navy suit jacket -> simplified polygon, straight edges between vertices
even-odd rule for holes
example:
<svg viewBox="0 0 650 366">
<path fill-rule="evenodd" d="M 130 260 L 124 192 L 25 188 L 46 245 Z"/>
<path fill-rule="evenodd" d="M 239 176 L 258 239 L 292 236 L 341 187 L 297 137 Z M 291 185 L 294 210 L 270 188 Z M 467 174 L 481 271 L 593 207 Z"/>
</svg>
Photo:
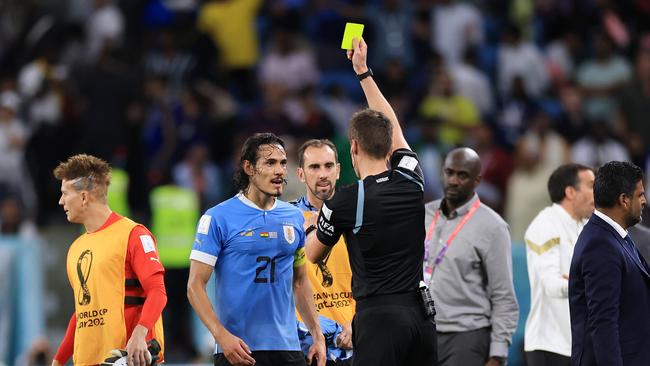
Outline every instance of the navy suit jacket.
<svg viewBox="0 0 650 366">
<path fill-rule="evenodd" d="M 650 366 L 650 269 L 641 255 L 636 250 L 640 260 L 635 259 L 632 251 L 627 247 L 625 242 L 612 226 L 594 214 L 584 228 L 577 241 L 571 263 L 569 278 L 569 294 L 572 340 L 571 365 L 576 366 Z"/>
</svg>

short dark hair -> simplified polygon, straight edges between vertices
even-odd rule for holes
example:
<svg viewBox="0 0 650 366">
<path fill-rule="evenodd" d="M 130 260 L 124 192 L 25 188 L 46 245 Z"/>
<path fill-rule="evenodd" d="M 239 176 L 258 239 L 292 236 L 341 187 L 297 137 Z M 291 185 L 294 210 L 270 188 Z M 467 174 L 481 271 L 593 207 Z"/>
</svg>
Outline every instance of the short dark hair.
<svg viewBox="0 0 650 366">
<path fill-rule="evenodd" d="M 111 177 L 111 166 L 105 161 L 92 155 L 82 154 L 78 154 L 68 158 L 65 162 L 61 162 L 53 171 L 54 177 L 58 180 L 64 180 L 71 181 L 76 180 L 72 185 L 76 191 L 86 190 L 96 192 L 98 196 L 103 197 L 107 196 L 107 189 L 110 183 Z"/>
<path fill-rule="evenodd" d="M 240 154 L 239 164 L 234 174 L 233 180 L 235 188 L 239 191 L 245 191 L 250 184 L 249 177 L 243 169 L 244 161 L 249 161 L 251 165 L 255 166 L 259 157 L 259 148 L 263 145 L 278 145 L 284 148 L 285 146 L 284 141 L 272 133 L 257 133 L 247 138 L 242 147 Z"/>
<path fill-rule="evenodd" d="M 600 208 L 611 208 L 615 206 L 620 195 L 624 194 L 628 196 L 632 196 L 636 188 L 637 183 L 643 179 L 643 174 L 641 169 L 637 166 L 629 162 L 611 161 L 599 168 L 596 174 L 594 185 L 594 195 L 595 207 Z"/>
<path fill-rule="evenodd" d="M 361 149 L 373 158 L 380 159 L 384 159 L 390 151 L 392 144 L 392 139 L 393 127 L 389 119 L 381 112 L 370 109 L 365 109 L 354 114 L 351 119 L 348 130 L 348 136 L 350 140 L 357 140 Z"/>
<path fill-rule="evenodd" d="M 304 162 L 304 154 L 307 148 L 311 147 L 320 148 L 325 146 L 330 148 L 334 151 L 335 162 L 338 163 L 338 155 L 336 147 L 333 142 L 328 139 L 312 139 L 307 141 L 301 145 L 298 151 L 298 166 L 303 168 Z"/>
<path fill-rule="evenodd" d="M 569 186 L 577 188 L 578 182 L 578 175 L 581 171 L 588 170 L 592 170 L 590 167 L 576 163 L 567 163 L 569 164 L 564 164 L 557 168 L 551 175 L 548 180 L 547 187 L 550 198 L 553 203 L 560 203 L 565 197 L 565 189 Z"/>
</svg>

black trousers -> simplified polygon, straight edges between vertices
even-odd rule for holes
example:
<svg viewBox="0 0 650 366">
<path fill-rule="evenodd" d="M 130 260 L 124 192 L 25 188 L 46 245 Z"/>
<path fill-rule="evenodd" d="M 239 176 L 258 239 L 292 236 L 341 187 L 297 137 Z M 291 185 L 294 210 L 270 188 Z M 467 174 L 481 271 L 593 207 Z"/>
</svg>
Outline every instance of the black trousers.
<svg viewBox="0 0 650 366">
<path fill-rule="evenodd" d="M 302 351 L 253 351 L 251 355 L 256 361 L 255 366 L 307 366 L 306 360 Z M 222 352 L 214 355 L 214 366 L 232 366 Z"/>
<path fill-rule="evenodd" d="M 528 366 L 570 366 L 571 362 L 570 356 L 569 357 L 554 353 L 545 351 L 535 350 L 536 351 L 525 352 L 526 361 Z"/>
<path fill-rule="evenodd" d="M 352 366 L 437 366 L 437 349 L 435 323 L 425 315 L 417 293 L 413 292 L 408 294 L 382 295 L 359 300 L 356 305 L 356 313 L 352 323 L 354 352 Z"/>
<path fill-rule="evenodd" d="M 489 356 L 490 334 L 490 328 L 482 328 L 473 331 L 445 333 L 438 332 L 437 336 L 440 366 L 484 366 Z"/>
</svg>

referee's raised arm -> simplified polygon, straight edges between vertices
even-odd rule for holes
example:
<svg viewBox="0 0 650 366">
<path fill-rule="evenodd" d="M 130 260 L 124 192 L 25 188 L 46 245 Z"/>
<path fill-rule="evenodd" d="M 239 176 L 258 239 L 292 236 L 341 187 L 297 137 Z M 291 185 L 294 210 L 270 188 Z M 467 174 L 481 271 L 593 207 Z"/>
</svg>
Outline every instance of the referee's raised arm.
<svg viewBox="0 0 650 366">
<path fill-rule="evenodd" d="M 348 51 L 347 56 L 352 62 L 354 70 L 358 77 L 367 101 L 369 108 L 383 113 L 390 121 L 393 127 L 392 144 L 389 154 L 398 149 L 405 148 L 411 150 L 402 132 L 401 126 L 393 109 L 383 95 L 372 77 L 372 71 L 367 65 L 367 51 L 368 47 L 363 38 L 359 39 L 353 38 L 353 50 Z"/>
</svg>

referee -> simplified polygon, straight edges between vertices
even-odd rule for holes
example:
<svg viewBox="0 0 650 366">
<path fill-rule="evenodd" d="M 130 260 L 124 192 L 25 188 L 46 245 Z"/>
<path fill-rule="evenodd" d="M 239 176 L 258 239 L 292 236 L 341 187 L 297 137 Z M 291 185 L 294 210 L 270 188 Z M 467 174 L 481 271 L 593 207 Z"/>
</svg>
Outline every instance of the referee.
<svg viewBox="0 0 650 366">
<path fill-rule="evenodd" d="M 437 365 L 436 331 L 434 321 L 426 315 L 417 289 L 422 278 L 425 232 L 422 223 L 424 219 L 423 192 L 423 174 L 416 154 L 411 150 L 403 135 L 395 114 L 372 78 L 372 72 L 366 65 L 367 46 L 363 39 L 353 41 L 353 51 L 348 51 L 348 56 L 359 79 L 370 108 L 352 115 L 348 131 L 352 163 L 356 174 L 360 179 L 357 183 L 337 190 L 334 196 L 323 204 L 318 217 L 317 227 L 307 228 L 306 232 L 316 231 L 316 235 L 308 235 L 306 253 L 309 261 L 316 262 L 324 258 L 343 235 L 347 244 L 353 275 L 352 292 L 357 304 L 353 325 L 354 365 Z"/>
</svg>

